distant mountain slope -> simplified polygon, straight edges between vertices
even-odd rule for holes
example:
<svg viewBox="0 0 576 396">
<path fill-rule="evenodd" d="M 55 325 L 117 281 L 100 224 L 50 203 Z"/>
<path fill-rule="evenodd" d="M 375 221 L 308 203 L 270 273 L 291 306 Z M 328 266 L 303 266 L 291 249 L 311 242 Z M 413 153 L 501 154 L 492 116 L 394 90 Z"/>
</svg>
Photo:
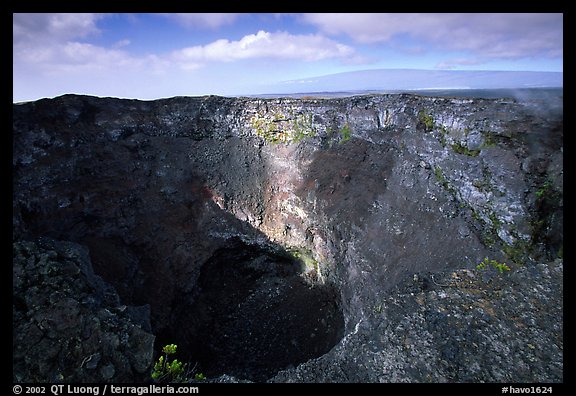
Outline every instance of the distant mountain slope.
<svg viewBox="0 0 576 396">
<path fill-rule="evenodd" d="M 502 71 L 464 71 L 442 70 L 392 69 L 374 69 L 333 74 L 297 80 L 291 80 L 282 82 L 265 87 L 266 93 L 322 92 L 356 90 L 411 90 L 434 89 L 487 89 L 512 88 L 563 87 L 563 72 Z"/>
</svg>

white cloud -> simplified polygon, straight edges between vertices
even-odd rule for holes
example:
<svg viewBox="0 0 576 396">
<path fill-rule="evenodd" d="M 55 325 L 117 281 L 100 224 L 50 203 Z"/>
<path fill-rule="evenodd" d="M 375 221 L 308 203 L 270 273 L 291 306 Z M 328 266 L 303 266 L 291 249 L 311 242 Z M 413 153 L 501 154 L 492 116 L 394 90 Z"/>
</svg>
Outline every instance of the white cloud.
<svg viewBox="0 0 576 396">
<path fill-rule="evenodd" d="M 102 14 L 59 14 L 41 13 L 27 14 L 22 13 L 18 14 L 13 14 L 13 43 L 15 46 L 20 45 L 28 45 L 40 42 L 53 41 L 61 41 L 85 37 L 91 34 L 96 34 L 100 31 L 96 26 L 96 22 L 105 16 Z"/>
<path fill-rule="evenodd" d="M 120 49 L 110 49 L 85 43 L 71 41 L 48 47 L 41 47 L 29 48 L 24 51 L 20 51 L 18 55 L 14 57 L 14 66 L 15 74 L 22 70 L 34 70 L 47 76 L 65 73 L 79 75 L 89 72 L 112 72 L 116 73 L 122 70 L 129 70 L 133 72 L 142 71 L 161 73 L 168 63 L 155 55 L 135 57 Z"/>
<path fill-rule="evenodd" d="M 48 75 L 56 75 L 62 72 L 76 74 L 80 74 L 90 71 L 116 71 L 120 68 L 138 70 L 146 69 L 158 72 L 164 63 L 158 56 L 152 55 L 136 57 L 121 49 L 129 44 L 130 40 L 120 40 L 110 48 L 94 45 L 80 40 L 100 32 L 96 25 L 97 21 L 106 16 L 101 14 L 13 14 L 13 57 L 14 73 L 18 74 L 21 70 L 34 71 Z"/>
<path fill-rule="evenodd" d="M 224 39 L 218 40 L 206 45 L 185 48 L 174 52 L 171 57 L 180 64 L 185 65 L 189 63 L 194 64 L 213 61 L 224 62 L 245 59 L 261 58 L 282 59 L 293 59 L 307 61 L 316 61 L 331 58 L 350 58 L 355 56 L 355 49 L 319 35 L 294 35 L 284 32 L 271 33 L 260 31 L 255 34 L 248 35 L 237 41 L 231 41 Z"/>
<path fill-rule="evenodd" d="M 388 42 L 405 37 L 420 40 L 439 49 L 474 52 L 479 55 L 494 58 L 515 58 L 539 56 L 560 57 L 563 53 L 563 14 L 302 14 L 301 19 L 305 22 L 315 25 L 325 34 L 334 35 L 344 34 L 359 42 L 366 43 L 377 43 Z"/>
<path fill-rule="evenodd" d="M 405 17 L 388 14 L 376 14 L 348 13 L 342 14 L 312 13 L 310 14 L 303 14 L 302 19 L 306 22 L 317 26 L 325 33 L 333 35 L 345 34 L 360 42 L 376 42 L 389 40 L 393 35 L 406 29 L 405 24 Z"/>
<path fill-rule="evenodd" d="M 197 92 L 213 92 L 215 84 L 213 78 L 225 79 L 232 73 L 242 77 L 226 83 L 226 88 L 234 86 L 234 81 L 261 81 L 255 75 L 242 75 L 244 68 L 221 69 L 214 74 L 208 65 L 249 59 L 297 61 L 314 61 L 333 59 L 348 62 L 360 59 L 354 49 L 319 34 L 297 35 L 284 32 L 273 33 L 262 31 L 247 35 L 238 40 L 219 40 L 170 52 L 158 52 L 153 49 L 147 54 L 133 54 L 130 40 L 120 38 L 107 46 L 96 44 L 94 37 L 106 32 L 99 29 L 99 20 L 110 15 L 90 14 L 72 15 L 50 14 L 13 14 L 13 96 L 15 100 L 27 100 L 69 92 L 132 97 L 154 97 Z M 210 17 L 214 26 L 227 20 Z M 277 70 L 271 70 L 269 74 L 273 75 Z"/>
<path fill-rule="evenodd" d="M 64 71 L 71 73 L 81 73 L 87 71 L 107 70 L 115 71 L 119 68 L 130 68 L 136 71 L 148 70 L 152 69 L 156 72 L 166 71 L 172 66 L 177 66 L 184 70 L 195 70 L 204 66 L 210 62 L 228 62 L 245 59 L 263 58 L 314 61 L 332 58 L 346 58 L 346 62 L 355 60 L 355 53 L 352 48 L 320 35 L 294 35 L 284 32 L 273 33 L 262 31 L 245 36 L 237 41 L 221 39 L 208 44 L 180 49 L 167 54 L 133 55 L 126 50 L 131 41 L 125 39 L 117 42 L 109 48 L 92 44 L 87 42 L 91 35 L 100 34 L 96 22 L 107 15 L 95 14 L 14 14 L 13 19 L 14 42 L 13 47 L 13 58 L 15 73 L 22 67 L 29 69 L 34 68 L 40 72 L 52 74 Z M 212 26 L 231 22 L 236 16 L 232 14 L 169 14 L 169 17 L 180 19 L 190 24 L 197 22 Z"/>
<path fill-rule="evenodd" d="M 120 48 L 125 47 L 131 44 L 131 41 L 128 39 L 123 39 L 118 41 L 113 44 L 113 48 Z"/>
<path fill-rule="evenodd" d="M 214 29 L 226 25 L 233 23 L 241 14 L 231 13 L 162 13 L 164 14 L 159 14 L 175 21 L 181 25 L 187 27 L 206 28 L 210 28 Z"/>
</svg>

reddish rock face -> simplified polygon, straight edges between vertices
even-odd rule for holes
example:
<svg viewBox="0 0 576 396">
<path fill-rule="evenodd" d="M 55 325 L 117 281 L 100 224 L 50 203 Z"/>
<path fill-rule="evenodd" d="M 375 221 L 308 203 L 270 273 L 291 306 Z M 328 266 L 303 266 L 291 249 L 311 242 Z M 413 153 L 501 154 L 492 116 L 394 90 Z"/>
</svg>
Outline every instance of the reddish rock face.
<svg viewBox="0 0 576 396">
<path fill-rule="evenodd" d="M 235 285 L 243 299 L 229 303 L 242 305 L 251 294 L 263 305 L 277 281 L 281 295 L 276 302 L 284 308 L 275 318 L 262 311 L 259 317 L 277 327 L 293 328 L 277 318 L 298 313 L 308 299 L 313 313 L 303 323 L 312 324 L 314 316 L 324 320 L 324 342 L 314 343 L 296 337 L 294 342 L 307 351 L 298 355 L 285 346 L 286 356 L 266 355 L 250 343 L 249 330 L 239 345 L 211 337 L 205 350 L 194 349 L 210 331 L 204 324 L 181 333 L 181 343 L 188 343 L 190 353 L 209 355 L 219 343 L 229 346 L 229 361 L 238 360 L 244 347 L 279 364 L 256 368 L 258 364 L 226 370 L 221 360 L 205 361 L 206 370 L 263 380 L 282 368 L 325 353 L 346 334 L 350 334 L 390 289 L 416 272 L 474 268 L 486 256 L 502 261 L 528 262 L 555 258 L 562 249 L 563 188 L 562 173 L 563 120 L 561 110 L 552 107 L 542 112 L 538 102 L 519 103 L 509 100 L 431 98 L 408 95 L 380 95 L 320 100 L 279 99 L 175 98 L 150 102 L 70 95 L 13 106 L 13 239 L 30 241 L 43 236 L 87 246 L 94 270 L 116 288 L 124 305 L 151 305 L 152 331 L 167 341 L 178 336 L 175 328 L 186 327 L 187 309 L 197 315 L 223 296 L 210 277 L 229 282 L 259 257 L 268 257 L 271 267 L 284 260 L 300 266 L 300 272 L 282 276 L 264 271 L 249 285 Z M 229 314 L 231 323 L 213 332 L 222 336 L 238 329 L 249 311 L 222 306 L 205 317 L 220 323 Z M 297 298 L 287 293 L 290 288 L 301 290 Z M 279 345 L 293 340 L 287 336 L 278 340 Z M 247 259 L 241 251 L 257 251 Z M 292 254 L 306 251 L 306 260 Z M 335 309 L 320 312 L 325 305 Z M 207 269 L 218 268 L 217 275 Z M 310 293 L 303 285 L 315 288 Z"/>
</svg>

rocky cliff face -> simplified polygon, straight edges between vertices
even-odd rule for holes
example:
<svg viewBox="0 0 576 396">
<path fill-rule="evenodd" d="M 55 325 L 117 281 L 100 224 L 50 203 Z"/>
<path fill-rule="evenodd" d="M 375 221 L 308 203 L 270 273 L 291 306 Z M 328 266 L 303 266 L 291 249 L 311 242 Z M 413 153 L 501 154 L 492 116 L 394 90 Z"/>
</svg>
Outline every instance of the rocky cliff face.
<svg viewBox="0 0 576 396">
<path fill-rule="evenodd" d="M 209 377 L 227 373 L 241 379 L 289 381 L 465 381 L 562 380 L 562 316 L 540 317 L 538 311 L 562 306 L 561 277 L 562 235 L 563 205 L 562 155 L 563 139 L 562 106 L 550 102 L 436 98 L 407 95 L 378 95 L 333 99 L 279 99 L 175 98 L 148 102 L 67 95 L 56 99 L 13 105 L 14 241 L 34 241 L 40 237 L 80 244 L 86 249 L 95 272 L 116 289 L 123 305 L 150 306 L 151 331 L 159 343 L 178 343 Z M 476 269 L 485 257 L 512 270 Z M 521 348 L 513 367 L 503 357 Z M 495 369 L 487 370 L 492 352 L 500 356 Z M 39 309 L 32 303 L 16 309 L 27 311 Z M 536 375 L 534 367 L 551 367 Z M 456 287 L 471 278 L 472 286 Z M 451 274 L 465 281 L 455 284 Z"/>
</svg>

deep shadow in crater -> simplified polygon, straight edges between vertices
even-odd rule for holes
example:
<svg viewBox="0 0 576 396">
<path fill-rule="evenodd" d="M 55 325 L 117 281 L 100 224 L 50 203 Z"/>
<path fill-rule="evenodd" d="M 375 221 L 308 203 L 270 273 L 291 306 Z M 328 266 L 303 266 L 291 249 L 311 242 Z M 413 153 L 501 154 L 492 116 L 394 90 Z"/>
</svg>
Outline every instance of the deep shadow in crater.
<svg viewBox="0 0 576 396">
<path fill-rule="evenodd" d="M 157 338 L 157 349 L 168 343 L 178 344 L 178 354 L 184 361 L 197 362 L 197 370 L 209 377 L 214 377 L 224 374 L 259 382 L 267 380 L 279 371 L 325 354 L 343 337 L 344 321 L 339 305 L 339 294 L 332 286 L 311 283 L 303 277 L 301 264 L 286 256 L 273 254 L 262 249 L 237 242 L 234 246 L 217 251 L 202 268 L 195 294 L 186 297 L 174 307 L 171 323 Z"/>
</svg>

